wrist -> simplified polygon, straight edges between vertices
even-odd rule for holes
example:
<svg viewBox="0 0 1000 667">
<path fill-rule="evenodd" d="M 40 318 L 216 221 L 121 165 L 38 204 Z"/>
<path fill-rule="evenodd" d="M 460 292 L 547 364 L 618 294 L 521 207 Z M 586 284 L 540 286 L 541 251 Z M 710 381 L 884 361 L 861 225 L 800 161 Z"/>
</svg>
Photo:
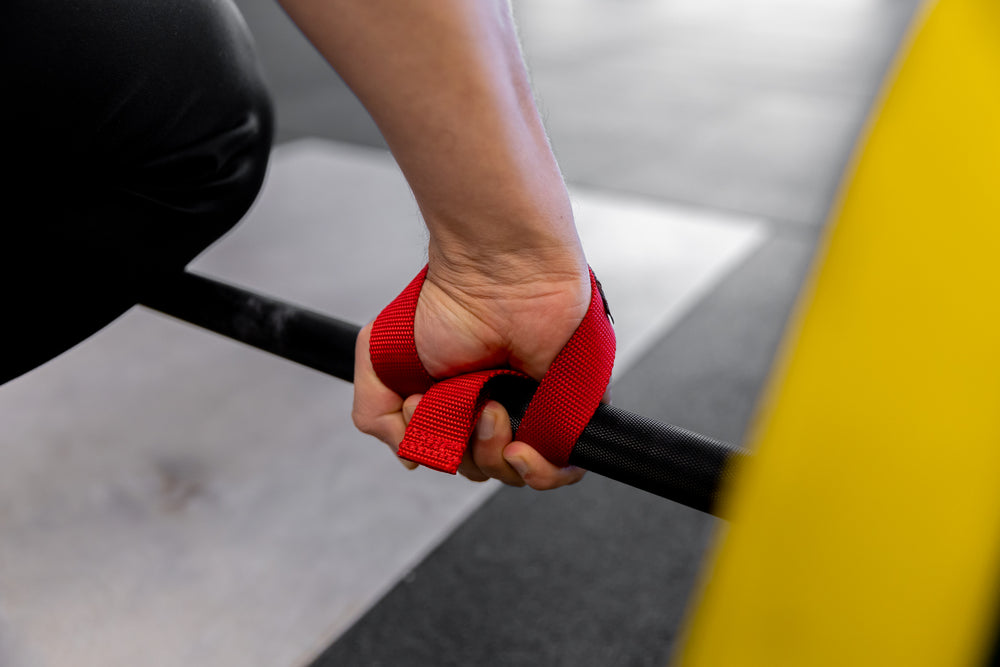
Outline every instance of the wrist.
<svg viewBox="0 0 1000 667">
<path fill-rule="evenodd" d="M 578 236 L 568 195 L 560 182 L 560 187 L 549 188 L 536 197 L 523 188 L 513 193 L 498 192 L 494 201 L 467 201 L 464 210 L 452 212 L 423 211 L 429 235 L 428 254 L 431 267 L 456 274 L 482 274 L 484 278 L 509 283 L 549 276 L 562 280 L 571 277 L 579 278 L 586 275 L 586 259 Z"/>
<path fill-rule="evenodd" d="M 440 243 L 432 239 L 428 247 L 428 277 L 433 283 L 473 293 L 484 298 L 501 298 L 508 294 L 515 296 L 557 285 L 563 290 L 575 285 L 578 291 L 589 291 L 588 265 L 579 241 L 574 234 L 572 239 L 537 239 L 535 243 L 485 244 Z"/>
</svg>

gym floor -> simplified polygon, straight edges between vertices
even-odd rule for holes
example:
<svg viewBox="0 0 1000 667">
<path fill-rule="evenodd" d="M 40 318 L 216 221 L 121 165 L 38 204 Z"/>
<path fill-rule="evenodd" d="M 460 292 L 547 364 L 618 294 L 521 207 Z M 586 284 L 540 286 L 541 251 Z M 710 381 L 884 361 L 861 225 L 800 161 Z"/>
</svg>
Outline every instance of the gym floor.
<svg viewBox="0 0 1000 667">
<path fill-rule="evenodd" d="M 544 494 L 401 469 L 382 447 L 351 429 L 349 386 L 137 307 L 87 342 L 0 390 L 5 465 L 0 472 L 0 664 L 20 665 L 435 665 L 664 665 L 670 658 L 718 520 L 593 474 L 569 489 Z M 601 0 L 518 1 L 515 8 L 539 104 L 575 201 L 584 243 L 610 294 L 622 344 L 612 392 L 616 406 L 734 442 L 742 442 L 850 155 L 894 54 L 919 3 L 915 0 L 670 0 L 624 3 Z M 254 34 L 278 107 L 278 143 L 265 193 L 241 226 L 196 262 L 194 269 L 357 322 L 372 318 L 421 265 L 424 239 L 412 200 L 367 113 L 270 0 L 237 0 Z"/>
</svg>

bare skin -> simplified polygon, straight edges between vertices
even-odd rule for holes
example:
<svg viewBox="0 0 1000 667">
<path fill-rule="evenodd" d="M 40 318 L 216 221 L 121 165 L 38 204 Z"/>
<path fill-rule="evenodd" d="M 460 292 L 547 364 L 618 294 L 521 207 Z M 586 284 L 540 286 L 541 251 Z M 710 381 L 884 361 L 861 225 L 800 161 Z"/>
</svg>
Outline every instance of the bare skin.
<svg viewBox="0 0 1000 667">
<path fill-rule="evenodd" d="M 433 377 L 444 378 L 484 368 L 513 367 L 539 380 L 585 316 L 591 295 L 587 264 L 576 231 L 566 189 L 535 106 L 507 0 L 437 0 L 433 2 L 405 2 L 401 0 L 280 0 L 283 7 L 362 101 L 378 125 L 415 196 L 429 232 L 428 275 L 417 305 L 415 336 L 419 358 Z M 526 443 L 513 441 L 507 414 L 499 403 L 489 402 L 459 472 L 476 481 L 495 478 L 512 485 L 549 489 L 577 482 L 584 473 L 579 468 L 556 468 Z M 358 339 L 353 417 L 358 428 L 397 449 L 419 396 L 402 397 L 389 390 L 375 376 L 368 353 L 369 324 Z"/>
</svg>

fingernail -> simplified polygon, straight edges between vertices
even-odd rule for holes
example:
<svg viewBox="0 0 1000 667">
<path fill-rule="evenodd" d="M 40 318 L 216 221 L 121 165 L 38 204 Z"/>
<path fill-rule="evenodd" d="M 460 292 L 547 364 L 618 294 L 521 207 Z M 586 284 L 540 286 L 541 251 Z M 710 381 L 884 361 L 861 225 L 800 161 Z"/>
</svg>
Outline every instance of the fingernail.
<svg viewBox="0 0 1000 667">
<path fill-rule="evenodd" d="M 415 412 L 416 406 L 410 404 L 404 403 L 402 410 L 404 421 L 408 424 L 412 417 Z"/>
<path fill-rule="evenodd" d="M 484 411 L 481 416 L 476 428 L 476 437 L 480 440 L 488 440 L 494 437 L 496 417 L 491 411 Z"/>
<path fill-rule="evenodd" d="M 516 470 L 519 475 L 523 478 L 530 472 L 528 464 L 523 458 L 515 456 L 508 457 L 504 457 L 508 464 Z"/>
</svg>

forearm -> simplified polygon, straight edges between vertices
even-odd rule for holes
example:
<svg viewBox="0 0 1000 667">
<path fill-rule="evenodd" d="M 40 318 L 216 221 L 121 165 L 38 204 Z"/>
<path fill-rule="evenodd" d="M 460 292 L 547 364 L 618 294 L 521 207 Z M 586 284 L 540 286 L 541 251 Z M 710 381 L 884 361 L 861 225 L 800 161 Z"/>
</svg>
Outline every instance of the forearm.
<svg viewBox="0 0 1000 667">
<path fill-rule="evenodd" d="M 362 101 L 381 130 L 414 193 L 431 236 L 430 258 L 446 263 L 543 263 L 553 271 L 580 274 L 583 260 L 563 182 L 534 103 L 506 0 L 436 0 L 432 2 L 406 2 L 402 0 L 281 0 L 281 4 Z"/>
<path fill-rule="evenodd" d="M 507 0 L 278 0 L 358 96 L 380 128 L 415 195 L 430 234 L 428 273 L 415 307 L 413 337 L 420 363 L 432 377 L 442 379 L 486 368 L 512 367 L 540 380 L 578 326 L 590 302 L 590 284 L 567 193 L 534 104 Z M 471 479 L 494 477 L 510 484 L 552 488 L 578 481 L 583 471 L 556 468 L 526 443 L 513 443 L 508 418 L 501 406 L 488 404 L 459 470 Z M 368 344 L 369 324 L 358 338 L 353 419 L 360 429 L 398 449 L 408 420 L 404 397 L 412 409 L 420 396 L 402 397 L 386 386 L 375 375 Z"/>
</svg>

